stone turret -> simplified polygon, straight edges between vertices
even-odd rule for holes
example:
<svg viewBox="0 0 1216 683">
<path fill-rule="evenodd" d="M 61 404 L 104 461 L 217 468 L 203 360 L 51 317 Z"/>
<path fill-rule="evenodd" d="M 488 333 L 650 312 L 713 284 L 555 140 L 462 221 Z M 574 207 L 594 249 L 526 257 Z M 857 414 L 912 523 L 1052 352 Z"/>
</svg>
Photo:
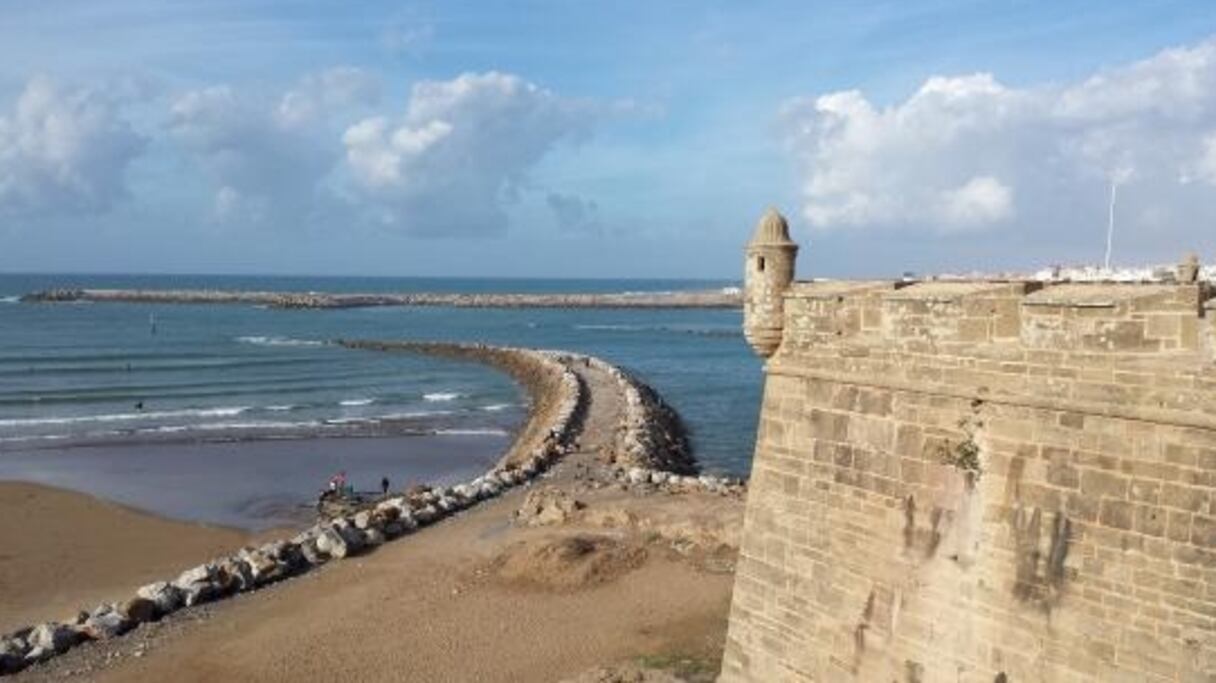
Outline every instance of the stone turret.
<svg viewBox="0 0 1216 683">
<path fill-rule="evenodd" d="M 746 249 L 744 296 L 744 330 L 746 338 L 758 355 L 765 358 L 771 356 L 780 345 L 783 332 L 783 301 L 785 292 L 793 279 L 798 246 L 789 237 L 787 220 L 778 212 L 770 207 L 762 216 Z"/>
</svg>

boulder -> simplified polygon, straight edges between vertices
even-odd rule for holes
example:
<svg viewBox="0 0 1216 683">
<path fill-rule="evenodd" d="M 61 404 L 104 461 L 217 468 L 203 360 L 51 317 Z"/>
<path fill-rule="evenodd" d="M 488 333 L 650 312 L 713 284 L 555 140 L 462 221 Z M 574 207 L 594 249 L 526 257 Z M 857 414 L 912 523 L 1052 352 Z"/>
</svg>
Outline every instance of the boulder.
<svg viewBox="0 0 1216 683">
<path fill-rule="evenodd" d="M 651 472 L 650 478 L 650 482 L 657 485 L 662 485 L 669 479 L 669 473 L 662 471 L 656 470 Z"/>
<path fill-rule="evenodd" d="M 121 635 L 131 629 L 135 624 L 133 620 L 122 614 L 115 605 L 108 604 L 101 606 L 91 614 L 82 627 L 83 633 L 89 638 L 96 640 L 106 640 Z"/>
<path fill-rule="evenodd" d="M 275 544 L 276 547 L 273 556 L 278 560 L 281 572 L 281 576 L 286 576 L 305 569 L 308 565 L 299 544 L 287 542 L 280 542 Z"/>
<path fill-rule="evenodd" d="M 219 563 L 217 582 L 224 593 L 242 592 L 252 588 L 257 584 L 250 563 L 239 557 L 229 557 Z"/>
<path fill-rule="evenodd" d="M 222 588 L 216 583 L 217 568 L 214 564 L 208 563 L 182 572 L 172 585 L 180 591 L 182 600 L 185 606 L 189 607 L 212 599 L 220 594 Z"/>
<path fill-rule="evenodd" d="M 152 601 L 155 605 L 158 615 L 170 614 L 182 605 L 183 599 L 182 592 L 175 586 L 163 581 L 145 585 L 137 590 L 137 596 Z"/>
<path fill-rule="evenodd" d="M 314 566 L 322 564 L 326 561 L 325 555 L 319 551 L 316 539 L 311 536 L 298 544 L 299 549 L 302 557 L 309 565 Z"/>
<path fill-rule="evenodd" d="M 383 544 L 386 539 L 384 534 L 380 530 L 373 528 L 369 528 L 364 533 L 364 540 L 367 546 L 371 547 L 375 547 Z"/>
<path fill-rule="evenodd" d="M 343 536 L 333 528 L 323 530 L 316 540 L 316 546 L 319 552 L 336 559 L 341 559 L 346 557 L 350 551 Z"/>
<path fill-rule="evenodd" d="M 260 549 L 254 550 L 243 550 L 240 557 L 248 565 L 253 582 L 257 585 L 262 585 L 280 577 L 282 573 L 279 564 L 272 556 Z"/>
<path fill-rule="evenodd" d="M 627 480 L 632 484 L 641 484 L 649 482 L 650 478 L 650 474 L 646 469 L 635 467 L 628 470 L 627 475 Z"/>
<path fill-rule="evenodd" d="M 367 529 L 371 525 L 372 515 L 370 511 L 365 510 L 357 513 L 353 519 L 354 526 L 359 529 Z"/>
<path fill-rule="evenodd" d="M 40 649 L 45 653 L 54 654 L 61 653 L 81 642 L 85 637 L 83 633 L 73 626 L 55 622 L 48 622 L 35 626 L 26 640 L 31 650 Z M 41 659 L 45 654 L 41 654 L 33 659 Z"/>
<path fill-rule="evenodd" d="M 347 547 L 349 552 L 356 552 L 362 548 L 366 543 L 366 533 L 361 531 L 355 527 L 350 525 L 336 527 L 337 533 L 341 535 Z"/>
<path fill-rule="evenodd" d="M 154 601 L 143 597 L 136 597 L 127 601 L 119 606 L 119 611 L 135 624 L 145 623 L 153 621 L 158 618 L 160 613 L 159 609 Z"/>
<path fill-rule="evenodd" d="M 23 639 L 11 637 L 0 639 L 0 675 L 16 673 L 26 666 L 25 657 L 27 646 Z"/>
</svg>

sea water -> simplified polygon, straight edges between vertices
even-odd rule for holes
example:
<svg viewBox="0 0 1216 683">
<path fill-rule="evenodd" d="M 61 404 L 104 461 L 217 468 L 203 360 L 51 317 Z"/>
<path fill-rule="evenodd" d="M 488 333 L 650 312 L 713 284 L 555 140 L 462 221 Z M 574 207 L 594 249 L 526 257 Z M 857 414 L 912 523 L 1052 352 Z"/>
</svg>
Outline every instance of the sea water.
<svg viewBox="0 0 1216 683">
<path fill-rule="evenodd" d="M 526 415 L 526 397 L 508 377 L 482 365 L 415 355 L 350 350 L 327 343 L 338 338 L 445 340 L 563 349 L 598 355 L 637 374 L 653 386 L 678 410 L 690 429 L 695 455 L 708 470 L 747 474 L 759 406 L 760 364 L 742 338 L 739 310 L 368 308 L 324 310 L 276 310 L 247 305 L 31 304 L 17 302 L 20 294 L 51 287 L 254 290 L 340 292 L 523 292 L 532 293 L 670 291 L 738 286 L 730 281 L 167 276 L 59 275 L 0 275 L 0 458 L 9 453 L 126 443 L 413 434 L 431 439 L 463 435 L 508 435 Z"/>
</svg>

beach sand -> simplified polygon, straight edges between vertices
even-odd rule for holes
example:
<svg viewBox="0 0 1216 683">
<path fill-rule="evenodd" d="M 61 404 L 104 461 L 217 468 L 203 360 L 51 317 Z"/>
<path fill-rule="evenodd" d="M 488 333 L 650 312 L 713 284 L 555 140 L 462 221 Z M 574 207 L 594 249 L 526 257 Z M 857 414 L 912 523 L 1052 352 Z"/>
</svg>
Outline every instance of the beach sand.
<svg viewBox="0 0 1216 683">
<path fill-rule="evenodd" d="M 101 601 L 127 599 L 140 584 L 168 577 L 206 558 L 233 550 L 252 538 L 244 531 L 167 520 L 82 494 L 28 483 L 0 482 L 0 633 L 52 618 L 64 619 Z"/>
<path fill-rule="evenodd" d="M 591 396 L 577 452 L 568 455 L 535 487 L 553 487 L 578 497 L 584 505 L 579 515 L 552 526 L 522 526 L 514 516 L 534 487 L 519 488 L 394 543 L 268 587 L 173 615 L 115 640 L 87 644 L 16 676 L 19 681 L 61 680 L 68 673 L 93 681 L 322 681 L 559 681 L 603 665 L 633 662 L 688 662 L 700 681 L 713 679 L 725 640 L 734 558 L 743 512 L 742 499 L 709 493 L 655 494 L 610 484 L 589 485 L 601 450 L 613 437 L 625 404 L 612 379 L 598 370 L 577 368 Z M 155 572 L 145 547 L 219 540 L 216 551 L 241 545 L 239 532 L 206 529 L 150 518 L 66 493 L 64 502 L 47 497 L 47 514 L 59 531 L 39 522 L 37 535 L 56 534 L 55 544 L 42 544 L 26 530 L 28 565 L 16 572 L 27 585 L 38 584 L 39 567 L 79 566 L 76 583 L 96 591 L 101 571 L 81 562 L 86 547 L 115 581 L 135 585 L 134 575 L 168 577 L 215 553 L 209 546 Z M 83 500 L 107 510 L 95 516 L 97 538 L 113 535 L 111 543 L 81 541 L 90 531 L 72 523 Z M 145 529 L 124 537 L 126 523 L 118 514 L 130 515 L 174 538 L 157 537 Z M 45 580 L 47 584 L 72 585 L 69 578 Z M 81 598 L 64 596 L 61 604 L 78 604 Z M 53 610 L 38 609 L 39 620 Z"/>
</svg>

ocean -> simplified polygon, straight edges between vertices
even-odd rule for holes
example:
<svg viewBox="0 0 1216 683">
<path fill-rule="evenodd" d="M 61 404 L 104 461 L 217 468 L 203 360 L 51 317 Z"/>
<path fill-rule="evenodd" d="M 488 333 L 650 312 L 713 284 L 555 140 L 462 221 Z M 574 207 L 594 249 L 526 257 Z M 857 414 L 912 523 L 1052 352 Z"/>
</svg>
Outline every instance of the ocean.
<svg viewBox="0 0 1216 683">
<path fill-rule="evenodd" d="M 18 457 L 27 471 L 40 452 L 130 444 L 278 440 L 307 437 L 386 436 L 427 439 L 426 453 L 447 438 L 483 436 L 497 449 L 525 416 L 526 398 L 508 377 L 485 366 L 422 356 L 353 351 L 325 343 L 337 338 L 446 340 L 565 349 L 598 355 L 639 375 L 657 389 L 681 414 L 689 428 L 696 457 L 708 471 L 747 474 L 760 401 L 761 366 L 742 337 L 739 310 L 477 309 L 384 307 L 325 310 L 280 310 L 241 305 L 27 304 L 16 301 L 21 294 L 50 287 L 121 288 L 182 288 L 346 292 L 594 292 L 667 291 L 738 286 L 732 281 L 180 276 L 0 275 L 0 479 Z"/>
</svg>

